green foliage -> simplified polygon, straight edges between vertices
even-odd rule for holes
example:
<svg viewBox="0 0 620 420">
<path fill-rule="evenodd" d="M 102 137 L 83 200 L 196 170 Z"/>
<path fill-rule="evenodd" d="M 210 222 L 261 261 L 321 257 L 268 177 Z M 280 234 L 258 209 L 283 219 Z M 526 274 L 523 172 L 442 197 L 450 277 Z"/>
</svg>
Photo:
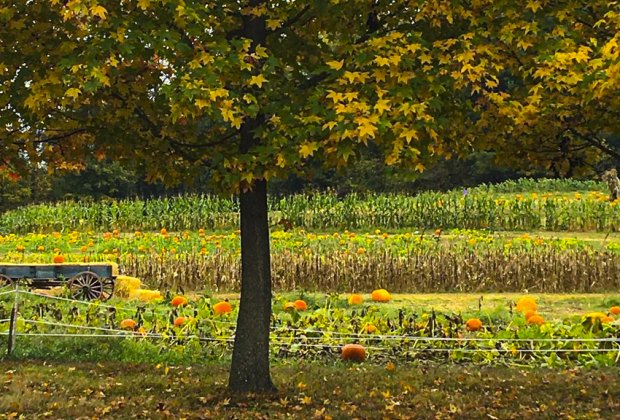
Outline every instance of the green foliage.
<svg viewBox="0 0 620 420">
<path fill-rule="evenodd" d="M 549 320 L 543 326 L 527 325 L 522 315 L 510 311 L 510 299 L 505 299 L 492 308 L 486 305 L 484 309 L 463 308 L 456 311 L 431 310 L 425 313 L 402 300 L 389 305 L 370 302 L 351 306 L 346 303 L 346 296 L 307 295 L 308 311 L 284 310 L 285 297 L 275 298 L 274 315 L 271 325 L 271 345 L 273 358 L 320 359 L 339 359 L 342 344 L 360 343 L 369 348 L 371 362 L 385 362 L 397 353 L 399 362 L 421 358 L 454 362 L 473 361 L 480 363 L 510 363 L 544 365 L 550 362 L 549 357 L 553 350 L 559 350 L 551 362 L 558 366 L 590 365 L 612 366 L 617 364 L 615 351 L 605 352 L 600 350 L 616 348 L 617 344 L 612 342 L 618 331 L 617 323 L 586 322 L 588 316 L 576 313 L 562 319 Z M 211 309 L 217 298 L 200 298 L 181 308 L 172 308 L 167 302 L 133 305 L 120 301 L 112 302 L 112 307 L 56 301 L 30 295 L 20 298 L 20 318 L 17 325 L 18 332 L 30 334 L 18 337 L 17 358 L 44 357 L 50 359 L 70 361 L 104 361 L 113 359 L 119 361 L 161 363 L 194 363 L 228 358 L 237 304 L 233 302 L 233 314 L 215 315 Z M 465 322 L 472 317 L 482 319 L 483 329 L 477 332 L 466 331 Z M 14 298 L 5 296 L 0 297 L 0 314 L 9 313 Z M 111 337 L 46 337 L 45 334 L 98 334 Z M 136 327 L 122 329 L 122 319 L 133 318 L 137 323 Z M 171 322 L 179 316 L 187 316 L 189 320 L 181 326 L 174 326 Z M 589 339 L 607 339 L 607 342 L 596 342 Z M 0 325 L 3 331 L 9 326 L 5 323 Z M 547 341 L 552 338 L 570 341 Z"/>
<path fill-rule="evenodd" d="M 228 192 L 249 187 L 254 180 L 280 178 L 310 171 L 312 158 L 337 169 L 348 165 L 370 144 L 377 149 L 384 163 L 421 171 L 442 157 L 463 156 L 474 150 L 495 150 L 499 158 L 516 166 L 545 165 L 558 174 L 574 174 L 599 159 L 601 153 L 614 154 L 609 144 L 617 130 L 618 43 L 619 11 L 617 2 L 597 1 L 586 7 L 572 1 L 557 3 L 529 2 L 527 8 L 518 3 L 477 2 L 468 6 L 436 0 L 414 4 L 394 2 L 293 2 L 274 6 L 260 0 L 244 6 L 236 2 L 135 1 L 104 5 L 92 0 L 77 0 L 67 3 L 53 0 L 50 4 L 26 3 L 0 8 L 0 38 L 6 41 L 0 49 L 1 165 L 19 173 L 29 159 L 59 170 L 83 168 L 84 156 L 107 156 L 130 165 L 143 166 L 150 179 L 174 183 L 195 178 L 207 165 L 213 185 Z M 241 128 L 249 129 L 249 143 L 240 149 Z"/>
<path fill-rule="evenodd" d="M 599 182 L 567 180 L 522 180 L 447 192 L 425 192 L 418 195 L 392 194 L 350 194 L 341 196 L 335 192 L 274 197 L 270 199 L 271 225 L 283 224 L 310 229 L 423 229 L 452 228 L 501 230 L 602 231 L 616 230 L 620 224 L 620 215 L 616 210 L 616 203 L 606 202 L 605 185 Z M 239 205 L 237 200 L 200 195 L 184 196 L 146 200 L 137 199 L 113 200 L 89 203 L 71 202 L 31 206 L 0 214 L 0 233 L 16 233 L 82 230 L 105 231 L 115 229 L 126 231 L 151 231 L 165 228 L 171 231 L 206 229 L 235 229 L 238 224 Z M 582 194 L 576 191 L 589 191 Z"/>
</svg>

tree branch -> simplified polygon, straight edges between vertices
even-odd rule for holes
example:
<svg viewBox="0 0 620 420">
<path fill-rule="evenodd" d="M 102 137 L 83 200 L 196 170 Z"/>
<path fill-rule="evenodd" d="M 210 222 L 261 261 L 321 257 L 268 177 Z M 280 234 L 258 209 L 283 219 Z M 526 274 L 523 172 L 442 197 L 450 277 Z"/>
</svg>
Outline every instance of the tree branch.
<svg viewBox="0 0 620 420">
<path fill-rule="evenodd" d="M 568 128 L 568 131 L 574 135 L 575 135 L 582 139 L 596 148 L 619 161 L 620 163 L 620 153 L 605 145 L 605 140 L 599 139 L 594 136 L 588 136 L 580 133 L 573 128 Z"/>
</svg>

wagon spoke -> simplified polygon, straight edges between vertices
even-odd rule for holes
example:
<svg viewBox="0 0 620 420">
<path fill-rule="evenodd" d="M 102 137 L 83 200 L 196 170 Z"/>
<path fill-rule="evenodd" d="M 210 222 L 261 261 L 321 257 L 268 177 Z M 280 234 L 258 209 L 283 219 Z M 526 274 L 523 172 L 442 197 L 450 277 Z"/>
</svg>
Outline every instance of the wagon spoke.
<svg viewBox="0 0 620 420">
<path fill-rule="evenodd" d="M 12 285 L 13 283 L 12 279 L 6 275 L 0 274 L 0 287 L 4 287 Z"/>
<path fill-rule="evenodd" d="M 88 272 L 82 272 L 74 276 L 70 281 L 69 287 L 75 299 L 90 300 L 100 298 L 103 292 L 104 286 L 103 282 L 96 273 Z"/>
<path fill-rule="evenodd" d="M 100 298 L 102 300 L 108 300 L 113 294 L 114 286 L 114 282 L 111 278 L 107 278 L 103 280 L 102 287 L 102 292 Z"/>
</svg>

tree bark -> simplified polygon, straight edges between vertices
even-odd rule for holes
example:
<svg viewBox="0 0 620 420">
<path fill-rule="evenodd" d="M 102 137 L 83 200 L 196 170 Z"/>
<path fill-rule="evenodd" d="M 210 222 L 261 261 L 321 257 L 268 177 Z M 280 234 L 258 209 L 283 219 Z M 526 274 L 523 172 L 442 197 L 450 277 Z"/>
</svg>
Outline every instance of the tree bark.
<svg viewBox="0 0 620 420">
<path fill-rule="evenodd" d="M 271 281 L 266 180 L 255 182 L 251 191 L 241 193 L 241 256 L 242 260 L 241 299 L 236 331 L 229 382 L 229 389 L 235 392 L 269 392 L 276 391 L 270 376 L 269 361 L 269 338 L 271 315 Z"/>
<path fill-rule="evenodd" d="M 240 195 L 241 243 L 242 272 L 241 279 L 241 298 L 236 330 L 229 382 L 229 389 L 236 393 L 255 392 L 272 392 L 276 390 L 271 380 L 269 362 L 269 337 L 271 317 L 271 277 L 267 195 L 267 182 L 263 180 L 254 181 L 251 191 L 242 191 Z M 266 26 L 264 17 L 244 16 L 244 36 L 252 41 L 251 52 L 255 50 L 256 45 L 265 43 Z M 257 141 L 254 136 L 255 129 L 265 122 L 260 114 L 254 118 L 248 118 L 241 126 L 240 154 L 248 154 Z M 249 6 L 254 7 L 266 2 L 265 0 L 249 0 Z"/>
</svg>

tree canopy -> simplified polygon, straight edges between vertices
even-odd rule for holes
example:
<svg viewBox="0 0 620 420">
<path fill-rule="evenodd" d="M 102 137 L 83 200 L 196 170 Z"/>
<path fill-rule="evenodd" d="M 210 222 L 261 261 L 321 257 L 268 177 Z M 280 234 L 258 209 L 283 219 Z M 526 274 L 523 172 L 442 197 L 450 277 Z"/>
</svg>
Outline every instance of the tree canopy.
<svg viewBox="0 0 620 420">
<path fill-rule="evenodd" d="M 617 2 L 544 1 L 512 2 L 479 1 L 463 2 L 430 1 L 404 2 L 374 0 L 257 2 L 254 6 L 233 1 L 201 2 L 171 0 L 107 2 L 92 0 L 6 3 L 0 10 L 3 26 L 0 53 L 2 155 L 5 166 L 16 166 L 23 153 L 61 168 L 80 168 L 85 153 L 139 163 L 151 178 L 175 182 L 194 176 L 197 166 L 211 167 L 213 184 L 225 190 L 250 185 L 254 179 L 281 177 L 300 170 L 308 159 L 318 155 L 327 166 L 345 166 L 358 152 L 359 146 L 373 142 L 383 151 L 386 164 L 404 164 L 420 170 L 437 156 L 458 154 L 474 146 L 513 149 L 512 159 L 550 161 L 566 167 L 570 156 L 591 163 L 597 151 L 609 151 L 609 138 L 618 133 L 618 27 L 620 20 Z M 266 24 L 266 42 L 252 50 L 252 42 L 242 34 L 243 17 L 261 18 Z M 264 122 L 254 133 L 261 140 L 246 153 L 239 153 L 241 123 L 259 116 Z"/>
</svg>

